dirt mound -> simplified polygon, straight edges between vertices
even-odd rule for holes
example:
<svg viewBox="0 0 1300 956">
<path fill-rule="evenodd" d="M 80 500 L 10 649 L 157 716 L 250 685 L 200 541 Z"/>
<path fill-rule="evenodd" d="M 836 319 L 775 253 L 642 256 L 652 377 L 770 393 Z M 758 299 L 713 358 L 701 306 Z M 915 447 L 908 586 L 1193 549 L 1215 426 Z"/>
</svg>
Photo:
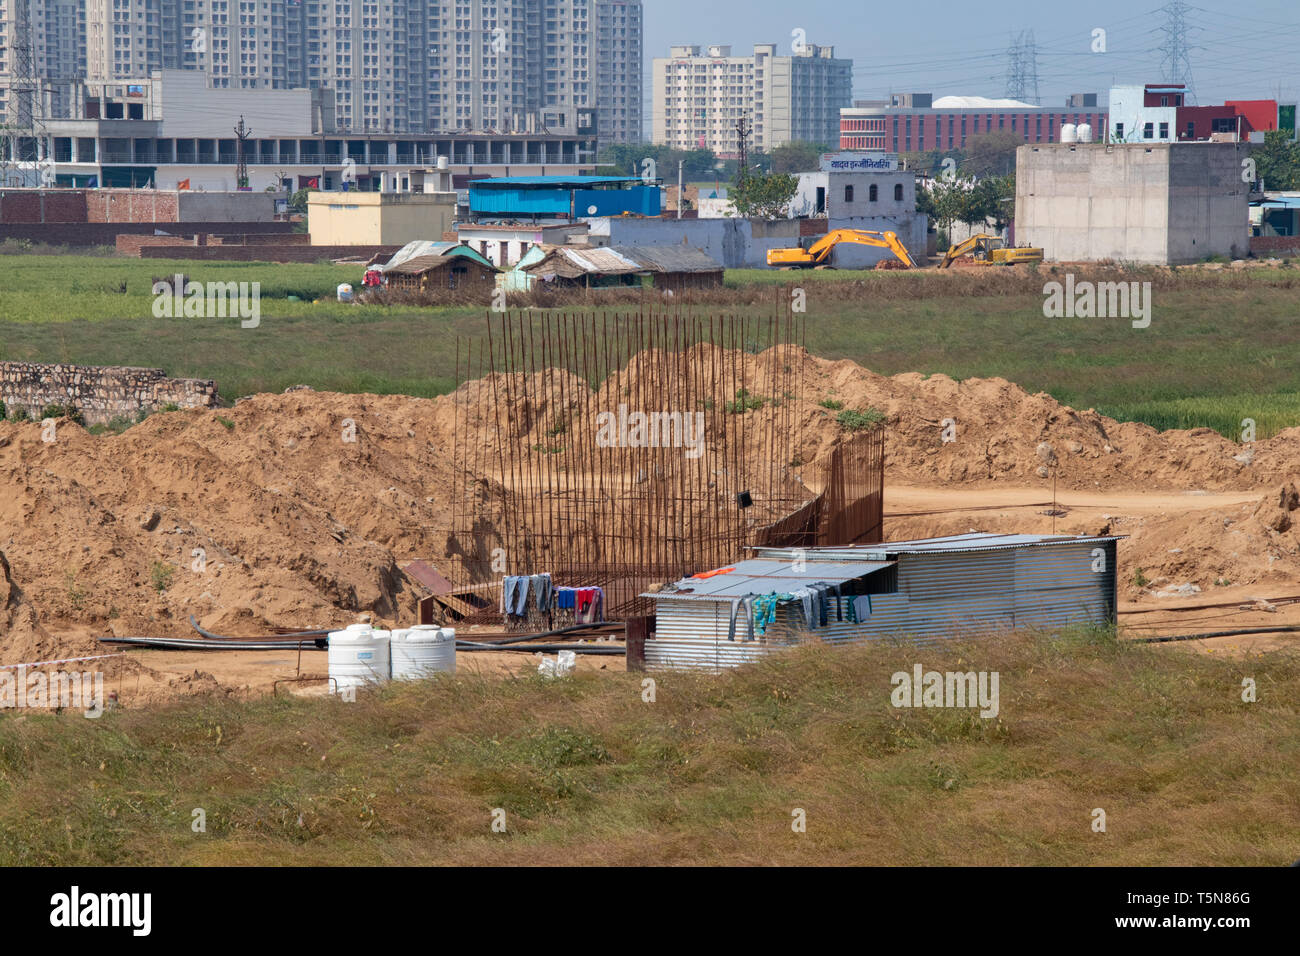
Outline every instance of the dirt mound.
<svg viewBox="0 0 1300 956">
<path fill-rule="evenodd" d="M 52 642 L 49 634 L 41 627 L 35 610 L 14 581 L 10 565 L 4 553 L 0 551 L 0 663 L 11 661 L 20 662 L 41 659 L 38 655 L 52 649 Z"/>
<path fill-rule="evenodd" d="M 468 448 L 483 481 L 499 461 L 496 420 L 523 436 L 524 448 L 551 441 L 557 427 L 596 429 L 595 421 L 577 421 L 575 396 L 588 386 L 576 375 L 549 372 L 527 407 L 500 408 L 492 379 L 471 382 L 437 400 L 295 391 L 246 399 L 230 409 L 159 414 L 119 436 L 93 436 L 64 419 L 53 442 L 43 441 L 40 424 L 0 423 L 0 541 L 12 569 L 0 587 L 0 648 L 6 661 L 93 650 L 93 635 L 188 635 L 188 615 L 216 632 L 251 636 L 274 626 L 318 627 L 348 624 L 363 610 L 386 622 L 411 620 L 416 597 L 398 566 L 417 556 L 445 566 L 453 496 L 464 492 L 452 470 L 453 448 Z M 886 484 L 1011 484 L 1049 487 L 1052 466 L 1064 489 L 1267 489 L 1300 474 L 1300 428 L 1244 449 L 1207 429 L 1165 433 L 1072 409 L 1001 379 L 956 381 L 943 375 L 881 377 L 850 361 L 827 361 L 788 345 L 741 357 L 742 387 L 761 403 L 720 417 L 723 428 L 779 429 L 801 437 L 795 456 L 805 465 L 823 461 L 844 433 L 843 413 L 876 408 L 888 417 Z M 1248 574 L 1223 565 L 1223 547 L 1245 557 L 1263 545 L 1283 554 L 1297 545 L 1296 517 L 1274 504 L 1247 515 L 1222 515 L 1212 534 L 1191 522 L 1149 527 L 1149 538 L 1183 550 L 1178 565 L 1196 566 L 1199 578 Z M 638 357 L 621 382 L 636 394 L 673 393 L 653 355 Z M 713 375 L 720 366 L 710 346 L 699 346 L 699 376 Z M 797 390 L 774 394 L 790 367 L 798 373 Z M 1172 579 L 1181 573 L 1170 560 L 1149 566 Z M 606 388 L 610 408 L 621 395 Z M 82 635 L 55 641 L 51 632 Z"/>
</svg>

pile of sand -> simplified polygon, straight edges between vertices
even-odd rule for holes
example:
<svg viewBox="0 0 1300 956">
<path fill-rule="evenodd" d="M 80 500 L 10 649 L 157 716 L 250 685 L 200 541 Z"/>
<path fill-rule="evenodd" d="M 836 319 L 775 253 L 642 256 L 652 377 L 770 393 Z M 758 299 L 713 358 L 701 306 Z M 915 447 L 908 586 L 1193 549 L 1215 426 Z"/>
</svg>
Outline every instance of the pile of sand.
<svg viewBox="0 0 1300 956">
<path fill-rule="evenodd" d="M 59 423 L 56 442 L 44 443 L 39 424 L 0 423 L 0 546 L 9 558 L 0 598 L 3 655 L 70 651 L 51 645 L 46 631 L 131 635 L 187 635 L 190 613 L 209 629 L 232 634 L 258 634 L 272 626 L 313 627 L 349 624 L 360 610 L 384 620 L 411 620 L 416 597 L 398 567 L 416 556 L 443 564 L 450 532 L 454 448 L 475 449 L 486 470 L 502 451 L 494 422 L 500 417 L 528 445 L 545 441 L 559 420 L 569 429 L 597 428 L 575 416 L 600 404 L 575 402 L 582 380 L 558 374 L 535 390 L 529 408 L 497 408 L 491 381 L 473 382 L 436 400 L 294 391 L 256 396 L 229 409 L 156 415 L 120 436 L 92 436 L 68 421 Z M 886 484 L 1006 484 L 1050 487 L 1043 470 L 1054 454 L 1062 489 L 1192 490 L 1267 489 L 1300 474 L 1300 428 L 1243 449 L 1206 429 L 1164 432 L 1073 409 L 999 379 L 955 381 L 943 375 L 881 377 L 849 361 L 823 361 L 790 346 L 742 357 L 749 392 L 778 401 L 728 420 L 721 427 L 802 429 L 798 460 L 816 464 L 842 435 L 837 409 L 877 408 L 888 416 Z M 1159 563 L 1139 553 L 1152 575 L 1246 578 L 1293 565 L 1298 531 L 1274 504 L 1261 504 L 1249 514 L 1173 516 L 1144 530 L 1145 538 L 1179 554 Z M 800 392 L 765 396 L 763 382 L 780 380 L 774 362 L 800 371 Z M 628 374 L 653 376 L 654 361 L 642 361 Z M 944 419 L 954 419 L 953 442 L 944 442 Z"/>
</svg>

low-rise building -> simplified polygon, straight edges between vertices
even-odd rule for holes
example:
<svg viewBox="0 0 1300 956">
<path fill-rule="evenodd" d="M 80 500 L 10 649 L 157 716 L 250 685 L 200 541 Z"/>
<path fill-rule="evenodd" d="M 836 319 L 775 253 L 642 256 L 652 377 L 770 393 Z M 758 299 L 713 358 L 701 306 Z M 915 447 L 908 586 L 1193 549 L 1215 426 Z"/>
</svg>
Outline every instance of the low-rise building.
<svg viewBox="0 0 1300 956">
<path fill-rule="evenodd" d="M 1248 155 L 1248 146 L 1240 143 L 1194 143 L 1137 144 L 1075 143 L 1024 145 L 1017 152 L 1015 239 L 1018 244 L 1041 247 L 1047 261 L 1113 261 L 1166 265 L 1192 263 L 1214 256 L 1242 258 L 1250 251 L 1249 184 L 1242 177 L 1242 162 Z"/>
<path fill-rule="evenodd" d="M 430 237 L 439 237 L 451 228 L 455 219 L 456 193 L 425 193 L 331 192 L 314 191 L 307 194 L 308 210 L 308 227 L 313 245 L 335 246 L 348 245 L 392 246 Z"/>
</svg>

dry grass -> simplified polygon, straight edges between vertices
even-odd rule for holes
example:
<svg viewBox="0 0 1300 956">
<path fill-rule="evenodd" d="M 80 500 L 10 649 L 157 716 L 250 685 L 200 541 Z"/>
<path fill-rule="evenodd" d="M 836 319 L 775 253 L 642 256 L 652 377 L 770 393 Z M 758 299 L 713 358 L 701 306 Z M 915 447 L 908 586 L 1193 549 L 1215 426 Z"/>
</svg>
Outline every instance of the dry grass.
<svg viewBox="0 0 1300 956">
<path fill-rule="evenodd" d="M 195 701 L 158 711 L 110 713 L 97 722 L 74 716 L 0 716 L 0 864 L 636 863 L 1091 864 L 1286 864 L 1300 856 L 1300 736 L 1295 734 L 1300 658 L 1283 654 L 1236 661 L 1116 643 L 1108 634 L 1078 633 L 1051 639 L 1024 636 L 924 650 L 898 644 L 835 650 L 810 648 L 724 676 L 657 673 L 657 702 L 643 703 L 640 674 L 593 673 L 558 682 L 466 676 L 386 689 L 349 704 L 332 700 Z M 893 709 L 889 675 L 919 662 L 929 669 L 999 671 L 1002 713 L 985 721 L 971 711 Z M 1244 675 L 1259 682 L 1258 703 L 1239 699 Z M 491 810 L 505 809 L 508 832 L 491 833 Z M 206 809 L 207 833 L 191 832 L 192 809 Z M 794 808 L 807 812 L 807 833 L 791 832 Z M 1093 833 L 1091 813 L 1106 810 L 1107 833 Z"/>
</svg>

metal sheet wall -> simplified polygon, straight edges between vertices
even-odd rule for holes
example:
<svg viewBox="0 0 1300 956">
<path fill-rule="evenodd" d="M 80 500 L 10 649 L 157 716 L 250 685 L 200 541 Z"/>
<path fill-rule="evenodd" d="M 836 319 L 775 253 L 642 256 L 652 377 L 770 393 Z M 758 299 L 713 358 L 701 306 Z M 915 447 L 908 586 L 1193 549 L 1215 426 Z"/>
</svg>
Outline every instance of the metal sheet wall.
<svg viewBox="0 0 1300 956">
<path fill-rule="evenodd" d="M 854 643 L 898 637 L 914 638 L 923 643 L 959 636 L 1031 627 L 1055 627 L 1085 623 L 1104 625 L 1115 621 L 1116 543 L 1091 541 L 979 552 L 900 554 L 898 564 L 899 593 L 872 595 L 873 615 L 861 624 L 831 619 L 827 626 L 806 630 L 802 610 L 790 605 L 778 607 L 774 623 L 760 641 L 744 642 L 744 625 L 738 621 L 736 641 L 727 641 L 730 603 L 659 599 L 657 637 L 645 643 L 647 668 L 735 666 L 792 645 L 805 642 Z"/>
</svg>

